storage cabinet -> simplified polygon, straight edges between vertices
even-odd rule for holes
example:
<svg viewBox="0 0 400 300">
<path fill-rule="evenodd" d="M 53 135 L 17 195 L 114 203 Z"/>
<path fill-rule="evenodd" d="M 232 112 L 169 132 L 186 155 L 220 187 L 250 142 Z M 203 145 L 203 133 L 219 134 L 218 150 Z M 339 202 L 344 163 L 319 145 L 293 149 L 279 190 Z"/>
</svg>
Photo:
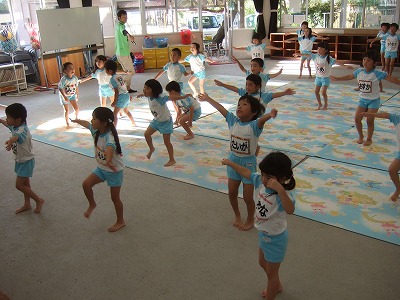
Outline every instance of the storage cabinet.
<svg viewBox="0 0 400 300">
<path fill-rule="evenodd" d="M 372 49 L 376 50 L 379 54 L 380 50 L 380 42 L 375 42 L 372 48 L 369 47 L 370 43 L 366 41 L 369 39 L 374 39 L 377 35 L 353 35 L 325 34 L 321 34 L 322 36 L 330 38 L 324 42 L 328 42 L 330 49 L 330 54 L 338 60 L 343 60 L 355 63 L 361 63 L 364 54 L 367 50 Z M 282 48 L 284 50 L 270 50 L 270 57 L 280 59 L 293 57 L 293 53 L 299 52 L 299 45 L 297 41 L 286 41 L 289 39 L 298 36 L 294 34 L 276 33 L 271 33 L 270 38 L 271 46 Z M 400 65 L 400 49 L 395 63 L 396 67 Z M 316 50 L 318 39 L 314 45 L 314 50 Z M 380 63 L 379 59 L 378 63 Z"/>
<path fill-rule="evenodd" d="M 0 65 L 0 93 L 4 93 L 12 91 L 18 91 L 17 84 L 18 84 L 20 90 L 26 89 L 27 87 L 26 79 L 25 74 L 24 64 L 20 63 L 13 64 L 15 65 L 11 64 Z M 14 69 L 15 66 L 15 71 Z"/>
<path fill-rule="evenodd" d="M 162 48 L 146 48 L 142 48 L 144 60 L 144 68 L 146 69 L 157 68 L 161 68 L 166 64 L 169 62 L 169 49 L 168 47 Z"/>
</svg>

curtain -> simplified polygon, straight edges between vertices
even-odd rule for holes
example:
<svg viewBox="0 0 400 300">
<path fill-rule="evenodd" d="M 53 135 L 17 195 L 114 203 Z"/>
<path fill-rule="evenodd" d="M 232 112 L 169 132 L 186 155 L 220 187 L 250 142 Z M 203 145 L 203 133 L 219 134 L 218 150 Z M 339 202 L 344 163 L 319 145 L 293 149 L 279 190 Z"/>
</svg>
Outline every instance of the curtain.
<svg viewBox="0 0 400 300">
<path fill-rule="evenodd" d="M 271 8 L 270 17 L 269 29 L 268 38 L 269 38 L 271 33 L 273 33 L 277 32 L 277 22 L 278 12 L 277 14 L 278 4 L 279 0 L 270 0 L 270 10 Z"/>
<path fill-rule="evenodd" d="M 264 20 L 263 15 L 263 0 L 253 0 L 255 8 L 258 14 L 257 19 L 257 24 L 255 30 L 255 34 L 256 32 L 261 40 L 265 38 L 266 36 L 266 32 Z M 271 1 L 273 0 L 269 0 Z"/>
</svg>

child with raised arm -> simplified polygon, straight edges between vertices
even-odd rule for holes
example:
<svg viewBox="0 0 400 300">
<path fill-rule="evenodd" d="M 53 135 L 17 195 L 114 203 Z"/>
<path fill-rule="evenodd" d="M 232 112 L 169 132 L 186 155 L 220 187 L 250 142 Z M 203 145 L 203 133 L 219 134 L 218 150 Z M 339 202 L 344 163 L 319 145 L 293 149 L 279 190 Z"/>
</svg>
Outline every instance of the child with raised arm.
<svg viewBox="0 0 400 300">
<path fill-rule="evenodd" d="M 248 94 L 254 97 L 266 105 L 270 102 L 275 98 L 281 97 L 285 95 L 291 95 L 295 94 L 294 89 L 288 88 L 282 92 L 273 92 L 269 91 L 265 92 L 260 91 L 262 82 L 260 75 L 251 74 L 246 77 L 246 85 L 245 89 L 226 84 L 218 80 L 213 80 L 217 86 L 221 86 L 227 89 L 239 94 L 241 96 Z"/>
<path fill-rule="evenodd" d="M 30 199 L 33 199 L 36 203 L 35 213 L 40 213 L 40 212 L 45 201 L 36 194 L 34 192 L 31 188 L 30 181 L 30 177 L 32 177 L 35 164 L 34 155 L 32 145 L 32 137 L 26 122 L 27 116 L 26 108 L 21 103 L 14 103 L 6 107 L 5 111 L 6 115 L 6 120 L 0 119 L 0 123 L 7 127 L 11 133 L 11 138 L 5 142 L 5 147 L 7 151 L 13 151 L 15 162 L 15 166 L 14 170 L 17 175 L 15 187 L 24 194 L 24 205 L 14 212 L 17 214 L 31 209 Z"/>
<path fill-rule="evenodd" d="M 176 111 L 177 115 L 175 123 L 177 125 L 181 125 L 187 133 L 183 140 L 188 140 L 194 138 L 194 134 L 190 128 L 192 127 L 192 123 L 200 118 L 202 112 L 200 103 L 196 99 L 191 96 L 186 97 L 186 98 L 173 101 L 174 107 Z M 166 85 L 166 89 L 169 94 L 169 99 L 176 99 L 176 97 L 183 96 L 179 83 L 175 81 L 171 81 Z"/>
<path fill-rule="evenodd" d="M 303 34 L 293 38 L 287 39 L 287 41 L 293 40 L 297 40 L 299 42 L 300 48 L 300 53 L 302 54 L 301 58 L 300 71 L 300 75 L 298 76 L 299 80 L 302 76 L 302 74 L 304 63 L 306 60 L 307 62 L 307 66 L 309 73 L 309 78 L 312 78 L 310 65 L 311 57 L 312 52 L 314 43 L 317 39 L 326 40 L 330 38 L 326 38 L 318 36 L 314 36 L 311 29 L 309 28 L 304 28 Z"/>
<path fill-rule="evenodd" d="M 197 97 L 198 94 L 195 85 L 194 87 L 194 83 L 198 78 L 199 84 L 200 93 L 204 93 L 204 83 L 206 76 L 205 65 L 205 61 L 211 64 L 214 62 L 200 52 L 200 45 L 197 43 L 192 43 L 190 47 L 191 54 L 187 56 L 184 60 L 184 62 L 188 62 L 192 71 L 192 75 L 189 78 L 188 83 L 193 92 L 193 97 Z"/>
<path fill-rule="evenodd" d="M 94 199 L 93 190 L 94 186 L 102 182 L 106 181 L 110 189 L 111 199 L 114 205 L 117 217 L 116 223 L 112 226 L 108 228 L 108 232 L 115 232 L 125 226 L 125 222 L 123 216 L 123 204 L 120 198 L 120 192 L 123 180 L 123 174 L 124 164 L 122 158 L 122 152 L 117 132 L 113 123 L 114 115 L 110 109 L 105 107 L 98 107 L 93 111 L 91 122 L 77 119 L 71 121 L 89 129 L 94 139 L 94 144 L 95 156 L 97 163 L 97 167 L 83 182 L 82 186 L 86 197 L 89 203 L 89 207 L 84 213 L 85 218 L 89 218 L 96 207 L 96 203 Z"/>
<path fill-rule="evenodd" d="M 251 74 L 259 75 L 262 81 L 261 88 L 262 93 L 263 91 L 264 93 L 266 89 L 266 85 L 269 80 L 278 76 L 283 73 L 282 72 L 283 68 L 281 68 L 279 72 L 271 74 L 272 73 L 264 73 L 264 60 L 257 58 L 252 59 L 250 65 L 250 70 L 246 70 L 242 64 L 235 58 L 237 57 L 232 56 L 232 60 L 237 63 L 242 72 L 244 72 L 247 76 Z"/>
<path fill-rule="evenodd" d="M 262 291 L 261 296 L 266 299 L 271 300 L 275 299 L 276 295 L 283 289 L 279 276 L 279 269 L 281 264 L 284 259 L 288 243 L 288 238 L 287 223 L 286 219 L 288 214 L 293 214 L 295 209 L 295 200 L 290 190 L 294 189 L 296 184 L 292 170 L 292 162 L 283 152 L 271 152 L 259 163 L 260 175 L 228 159 L 223 159 L 222 164 L 231 168 L 241 176 L 251 181 L 255 188 L 254 201 L 256 208 L 255 226 L 258 230 L 259 258 L 259 263 L 261 267 L 265 272 L 267 276 L 267 288 Z"/>
<path fill-rule="evenodd" d="M 363 117 L 362 112 L 376 113 L 379 109 L 380 105 L 380 95 L 379 82 L 384 79 L 392 83 L 400 85 L 400 80 L 394 77 L 390 76 L 386 73 L 375 69 L 376 62 L 378 61 L 378 55 L 374 50 L 370 50 L 365 53 L 362 63 L 363 67 L 355 70 L 353 74 L 339 77 L 331 76 L 332 81 L 336 81 L 351 80 L 357 77 L 358 85 L 360 92 L 360 99 L 355 114 L 355 123 L 358 134 L 358 138 L 355 142 L 359 144 L 363 144 L 364 146 L 368 146 L 372 144 L 372 138 L 374 131 L 374 118 L 367 116 L 367 138 L 364 142 L 364 136 L 362 128 L 362 121 Z"/>
<path fill-rule="evenodd" d="M 100 105 L 105 108 L 107 103 L 107 98 L 111 100 L 111 105 L 114 101 L 114 90 L 110 83 L 111 75 L 107 74 L 104 66 L 107 61 L 107 57 L 103 55 L 98 55 L 95 60 L 95 64 L 96 64 L 94 72 L 89 76 L 79 81 L 82 83 L 92 79 L 97 79 L 99 85 L 99 89 Z"/>
<path fill-rule="evenodd" d="M 58 85 L 59 93 L 59 100 L 64 110 L 64 117 L 66 122 L 67 128 L 70 128 L 69 119 L 69 102 L 74 110 L 76 120 L 78 117 L 79 112 L 78 101 L 78 90 L 79 80 L 77 76 L 75 76 L 75 70 L 73 65 L 70 61 L 63 64 L 62 69 L 64 76 L 60 80 Z"/>
<path fill-rule="evenodd" d="M 181 50 L 178 48 L 173 48 L 170 54 L 170 56 L 171 62 L 167 63 L 156 75 L 154 79 L 156 80 L 162 76 L 166 71 L 167 73 L 168 79 L 171 83 L 171 81 L 175 81 L 179 83 L 181 90 L 183 90 L 183 85 L 182 76 L 187 76 L 191 75 L 191 74 L 187 72 L 185 66 L 179 62 L 181 59 Z"/>
<path fill-rule="evenodd" d="M 389 166 L 388 171 L 391 179 L 396 189 L 394 193 L 390 197 L 391 201 L 396 202 L 400 195 L 400 182 L 398 173 L 400 170 L 400 115 L 391 113 L 381 112 L 374 112 L 376 113 L 368 112 L 362 112 L 361 115 L 363 117 L 381 118 L 390 120 L 395 126 L 397 135 L 397 144 L 398 150 L 396 156 Z"/>
<path fill-rule="evenodd" d="M 275 47 L 271 46 L 267 46 L 267 45 L 262 43 L 262 40 L 259 35 L 260 34 L 254 33 L 252 37 L 252 44 L 246 47 L 233 47 L 233 49 L 238 50 L 247 50 L 251 55 L 251 59 L 258 58 L 264 60 L 265 56 L 265 48 L 277 50 L 282 50 L 282 48 Z"/>
<path fill-rule="evenodd" d="M 129 93 L 125 84 L 123 76 L 117 74 L 117 63 L 112 60 L 107 60 L 104 66 L 107 74 L 111 76 L 110 83 L 114 90 L 114 101 L 111 105 L 114 109 L 114 126 L 117 127 L 118 119 L 118 114 L 121 110 L 127 115 L 131 122 L 132 126 L 136 126 L 134 119 L 128 108 L 129 103 L 130 99 Z"/>
<path fill-rule="evenodd" d="M 271 118 L 275 118 L 277 114 L 277 109 L 272 109 L 270 113 L 264 114 L 265 108 L 259 100 L 249 95 L 245 95 L 240 98 L 237 105 L 236 116 L 206 94 L 200 94 L 198 98 L 202 101 L 206 101 L 216 108 L 225 118 L 228 124 L 230 135 L 230 150 L 229 159 L 247 168 L 252 172 L 256 172 L 256 153 L 258 141 L 266 122 Z M 250 230 L 254 225 L 254 219 L 255 205 L 253 199 L 253 194 L 254 188 L 253 184 L 248 178 L 244 178 L 234 170 L 229 167 L 227 168 L 228 182 L 228 191 L 230 203 L 234 212 L 234 219 L 233 226 L 242 231 Z M 243 196 L 247 209 L 247 214 L 246 221 L 242 223 L 240 210 L 238 204 L 238 194 L 240 183 L 243 183 Z"/>
<path fill-rule="evenodd" d="M 163 165 L 166 167 L 171 166 L 176 163 L 174 156 L 174 151 L 173 146 L 170 140 L 171 136 L 173 132 L 173 124 L 172 117 L 167 105 L 167 101 L 169 100 L 168 96 L 162 96 L 163 89 L 161 85 L 158 81 L 154 79 L 150 79 L 145 82 L 143 90 L 143 94 L 139 94 L 138 97 L 148 97 L 149 107 L 151 112 L 154 118 L 150 123 L 144 134 L 144 136 L 149 147 L 149 151 L 146 156 L 149 160 L 155 150 L 151 136 L 158 130 L 163 136 L 163 140 L 168 152 L 169 158 L 168 162 Z"/>
<path fill-rule="evenodd" d="M 383 36 L 386 35 L 389 29 L 390 25 L 390 23 L 383 22 L 385 23 L 381 23 L 381 29 L 378 33 L 375 39 L 368 39 L 367 42 L 370 42 L 370 48 L 372 48 L 372 44 L 377 41 L 380 40 L 381 43 L 380 48 L 381 63 L 382 67 L 382 71 L 385 71 L 386 69 L 385 54 L 386 47 L 385 40 L 382 39 Z M 381 91 L 382 93 L 382 88 Z"/>
</svg>

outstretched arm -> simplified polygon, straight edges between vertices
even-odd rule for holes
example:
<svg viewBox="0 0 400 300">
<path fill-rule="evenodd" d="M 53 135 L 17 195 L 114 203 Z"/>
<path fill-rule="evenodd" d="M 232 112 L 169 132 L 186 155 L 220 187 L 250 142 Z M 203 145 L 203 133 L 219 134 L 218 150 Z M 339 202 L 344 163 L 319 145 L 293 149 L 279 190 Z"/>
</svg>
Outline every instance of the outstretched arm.
<svg viewBox="0 0 400 300">
<path fill-rule="evenodd" d="M 239 61 L 240 60 L 236 60 L 238 59 L 232 55 L 232 57 L 231 55 L 233 61 L 237 63 L 239 67 L 242 72 L 246 73 L 246 71 L 247 71 L 244 67 Z"/>
<path fill-rule="evenodd" d="M 315 35 L 316 39 L 323 40 L 329 40 L 329 37 L 325 37 L 317 35 L 316 36 Z"/>
<path fill-rule="evenodd" d="M 7 122 L 5 120 L 1 119 L 0 118 L 0 123 L 7 127 L 8 127 Z"/>
<path fill-rule="evenodd" d="M 168 97 L 169 99 L 174 101 L 179 100 L 185 99 L 193 95 L 191 94 L 180 95 L 177 91 L 176 93 L 170 93 L 170 95 Z"/>
<path fill-rule="evenodd" d="M 224 165 L 226 165 L 232 168 L 243 177 L 250 179 L 252 172 L 248 169 L 231 161 L 231 160 L 225 158 L 220 162 Z"/>
<path fill-rule="evenodd" d="M 390 76 L 388 75 L 385 79 L 390 82 L 395 84 L 400 85 L 400 79 L 396 78 L 392 76 Z"/>
<path fill-rule="evenodd" d="M 285 95 L 292 95 L 296 93 L 296 91 L 295 90 L 291 88 L 288 88 L 282 92 L 277 92 L 272 94 L 272 97 L 273 99 L 281 97 Z"/>
<path fill-rule="evenodd" d="M 258 128 L 263 128 L 264 125 L 268 120 L 272 118 L 276 118 L 278 112 L 274 107 L 270 112 L 270 113 L 265 114 L 260 118 L 259 119 L 257 124 L 258 126 Z"/>
<path fill-rule="evenodd" d="M 247 47 L 233 47 L 233 49 L 238 50 L 247 50 Z"/>
<path fill-rule="evenodd" d="M 370 42 L 370 48 L 372 48 L 373 44 L 374 43 L 381 40 L 383 38 L 379 37 L 377 37 L 373 39 L 368 39 L 367 42 Z"/>
<path fill-rule="evenodd" d="M 340 67 L 343 67 L 350 70 L 353 70 L 353 67 L 349 65 L 345 65 L 343 62 L 336 61 L 335 64 L 336 65 Z"/>
<path fill-rule="evenodd" d="M 153 78 L 156 79 L 156 80 L 163 75 L 165 71 L 162 69 L 156 74 L 157 75 Z"/>
<path fill-rule="evenodd" d="M 280 70 L 281 71 L 279 71 L 276 73 L 272 74 L 270 73 L 269 75 L 271 79 L 276 77 L 282 74 L 283 68 L 282 66 Z"/>
<path fill-rule="evenodd" d="M 90 80 L 94 78 L 90 75 L 86 77 L 79 80 L 79 84 L 81 84 Z"/>
<path fill-rule="evenodd" d="M 389 113 L 383 112 L 374 113 L 368 112 L 364 112 L 360 113 L 360 116 L 366 117 L 370 116 L 378 118 L 389 119 L 390 117 Z"/>
<path fill-rule="evenodd" d="M 13 136 L 5 142 L 5 147 L 7 151 L 10 151 L 12 149 L 12 145 L 18 141 L 18 136 Z"/>
<path fill-rule="evenodd" d="M 76 123 L 88 129 L 89 129 L 90 125 L 90 122 L 86 121 L 87 120 L 75 119 L 76 120 L 71 119 L 70 120 L 72 123 Z"/>
<path fill-rule="evenodd" d="M 215 108 L 226 118 L 228 111 L 219 103 L 213 99 L 209 97 L 209 95 L 205 93 L 206 94 L 199 94 L 199 96 L 198 96 L 200 101 L 205 101 L 209 103 Z"/>
<path fill-rule="evenodd" d="M 238 93 L 239 89 L 236 87 L 231 85 L 225 84 L 218 80 L 214 80 L 214 81 L 217 86 L 221 86 L 225 88 L 235 92 Z"/>
<path fill-rule="evenodd" d="M 354 75 L 355 74 L 351 74 L 347 75 L 339 77 L 333 76 L 331 74 L 330 79 L 333 81 L 342 81 L 351 80 L 355 78 Z"/>
</svg>

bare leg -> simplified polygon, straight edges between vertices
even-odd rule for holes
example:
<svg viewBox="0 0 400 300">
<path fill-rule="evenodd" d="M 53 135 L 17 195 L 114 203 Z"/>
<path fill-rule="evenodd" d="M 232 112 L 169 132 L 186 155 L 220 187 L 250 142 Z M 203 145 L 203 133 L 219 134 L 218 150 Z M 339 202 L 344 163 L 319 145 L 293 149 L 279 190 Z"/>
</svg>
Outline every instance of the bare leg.
<svg viewBox="0 0 400 300">
<path fill-rule="evenodd" d="M 304 61 L 303 57 L 301 60 L 300 69 L 300 73 L 298 77 L 298 79 L 301 79 L 302 78 L 302 74 L 304 62 Z"/>
<path fill-rule="evenodd" d="M 106 104 L 107 97 L 100 96 L 100 103 L 101 107 L 106 107 L 106 106 L 107 102 Z"/>
<path fill-rule="evenodd" d="M 169 161 L 165 164 L 163 165 L 166 167 L 174 165 L 176 162 L 174 158 L 174 152 L 172 143 L 170 141 L 171 134 L 163 134 L 163 137 L 164 143 L 167 149 L 169 156 Z"/>
<path fill-rule="evenodd" d="M 266 260 L 265 259 L 263 251 L 259 248 L 259 264 L 265 272 L 267 275 L 267 266 L 268 264 Z M 268 282 L 267 284 L 267 288 L 266 288 L 262 291 L 261 296 L 264 298 L 266 298 L 268 289 Z M 282 284 L 279 281 L 279 284 L 278 293 L 282 292 L 283 288 Z"/>
<path fill-rule="evenodd" d="M 381 57 L 382 71 L 385 71 L 386 67 L 384 54 L 386 53 L 384 52 L 382 52 L 380 53 Z"/>
<path fill-rule="evenodd" d="M 197 76 L 196 78 L 193 74 L 192 77 L 191 75 L 188 81 L 188 84 L 192 90 L 194 98 L 195 97 L 198 95 L 195 85 L 194 87 L 194 82 L 197 80 Z"/>
<path fill-rule="evenodd" d="M 311 66 L 310 65 L 311 59 L 307 59 L 307 66 L 309 73 L 309 78 L 311 79 L 312 78 L 311 71 Z"/>
<path fill-rule="evenodd" d="M 193 132 L 192 131 L 187 123 L 188 122 L 190 117 L 189 114 L 184 114 L 183 116 L 182 114 L 178 121 L 180 125 L 184 128 L 187 133 L 187 135 L 183 138 L 186 140 L 192 139 L 194 136 Z"/>
<path fill-rule="evenodd" d="M 102 182 L 102 181 L 98 176 L 93 173 L 92 173 L 83 181 L 82 185 L 85 195 L 89 203 L 89 205 L 88 209 L 84 212 L 84 217 L 89 218 L 92 212 L 96 207 L 96 203 L 94 199 L 93 192 L 93 187 L 97 184 Z"/>
<path fill-rule="evenodd" d="M 16 214 L 17 214 L 23 211 L 31 209 L 30 200 L 31 199 L 33 199 L 36 203 L 36 209 L 33 211 L 36 213 L 40 213 L 42 207 L 45 201 L 34 193 L 30 185 L 30 178 L 28 177 L 23 177 L 17 176 L 16 183 L 16 188 L 24 194 L 24 205 L 20 208 L 16 210 Z"/>
<path fill-rule="evenodd" d="M 79 108 L 78 104 L 76 100 L 70 100 L 71 106 L 73 107 L 75 115 L 75 119 L 78 119 L 79 112 Z"/>
<path fill-rule="evenodd" d="M 117 128 L 118 120 L 118 115 L 121 110 L 121 108 L 120 108 L 116 106 L 115 105 L 113 113 L 114 115 L 114 124 L 115 128 Z"/>
<path fill-rule="evenodd" d="M 322 105 L 320 95 L 319 93 L 321 88 L 320 86 L 315 86 L 315 93 L 316 99 L 318 103 L 317 111 L 318 109 L 319 111 L 322 107 Z"/>
<path fill-rule="evenodd" d="M 120 198 L 120 192 L 121 186 L 117 186 L 119 187 L 110 187 L 111 197 L 112 200 L 114 205 L 117 217 L 117 220 L 115 224 L 109 228 L 108 229 L 109 232 L 113 232 L 117 231 L 126 225 L 123 216 L 123 204 Z"/>
<path fill-rule="evenodd" d="M 238 192 L 241 181 L 237 180 L 234 180 L 229 178 L 228 181 L 228 194 L 230 202 L 231 205 L 235 215 L 234 220 L 233 226 L 238 228 L 242 225 L 241 216 L 238 203 Z"/>
<path fill-rule="evenodd" d="M 324 100 L 324 104 L 322 108 L 322 110 L 327 110 L 328 106 L 328 99 L 327 90 L 328 86 L 323 86 L 322 89 L 322 95 Z"/>
<path fill-rule="evenodd" d="M 278 263 L 266 262 L 266 271 L 268 279 L 267 290 L 265 297 L 266 300 L 273 300 L 280 291 L 282 291 L 282 285 L 279 278 L 279 273 L 280 263 Z"/>
<path fill-rule="evenodd" d="M 136 126 L 136 124 L 132 115 L 128 109 L 128 107 L 125 107 L 123 110 L 126 115 L 127 115 L 131 122 L 132 126 Z"/>
<path fill-rule="evenodd" d="M 241 224 L 239 228 L 239 230 L 244 231 L 250 230 L 254 225 L 255 211 L 255 205 L 253 197 L 254 186 L 251 184 L 243 184 L 243 196 L 247 209 L 247 218 L 245 222 L 246 223 Z"/>
<path fill-rule="evenodd" d="M 372 138 L 374 131 L 374 118 L 372 117 L 367 117 L 367 138 L 365 142 L 364 141 L 364 146 L 368 146 L 372 144 Z M 378 109 L 369 109 L 366 111 L 373 113 L 379 112 L 378 111 Z"/>
<path fill-rule="evenodd" d="M 397 201 L 398 198 L 400 194 L 400 182 L 398 173 L 400 169 L 400 160 L 396 158 L 395 158 L 390 165 L 388 170 L 389 172 L 390 177 L 396 189 L 394 193 L 391 195 L 390 199 L 393 201 Z"/>
<path fill-rule="evenodd" d="M 395 60 L 394 58 L 390 58 L 390 71 L 388 73 L 389 76 L 393 76 L 392 75 L 394 68 L 394 64 Z"/>
<path fill-rule="evenodd" d="M 367 108 L 361 107 L 362 106 L 357 106 L 357 107 L 354 118 L 355 122 L 355 124 L 359 137 L 356 141 L 356 143 L 361 144 L 364 142 L 364 137 L 362 127 L 362 116 L 360 116 L 360 113 L 363 112 L 367 111 Z"/>
<path fill-rule="evenodd" d="M 382 81 L 379 81 L 380 92 L 384 92 L 383 88 L 383 84 Z"/>
<path fill-rule="evenodd" d="M 205 90 L 204 89 L 204 85 L 205 79 L 199 79 L 199 85 L 200 93 L 203 94 L 204 94 Z"/>
<path fill-rule="evenodd" d="M 63 104 L 64 116 L 66 123 L 66 128 L 70 128 L 69 119 L 69 104 Z"/>
<path fill-rule="evenodd" d="M 153 147 L 152 137 L 151 137 L 156 131 L 156 130 L 149 126 L 146 130 L 144 134 L 144 136 L 149 147 L 149 151 L 147 155 L 145 156 L 149 159 L 151 158 L 152 154 L 155 150 L 154 145 Z"/>
</svg>

